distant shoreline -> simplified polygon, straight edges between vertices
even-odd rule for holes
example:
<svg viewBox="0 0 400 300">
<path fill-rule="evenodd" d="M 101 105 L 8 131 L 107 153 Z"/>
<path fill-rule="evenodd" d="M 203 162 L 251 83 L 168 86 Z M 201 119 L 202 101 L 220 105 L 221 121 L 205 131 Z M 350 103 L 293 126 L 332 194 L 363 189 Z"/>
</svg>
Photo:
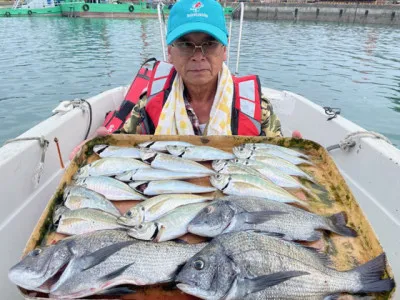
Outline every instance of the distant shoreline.
<svg viewBox="0 0 400 300">
<path fill-rule="evenodd" d="M 371 24 L 383 24 L 387 25 L 400 26 L 400 5 L 380 5 L 363 3 L 361 4 L 353 4 L 339 3 L 331 4 L 318 2 L 316 3 L 245 3 L 244 19 L 267 20 L 281 20 L 304 21 L 325 22 L 348 23 Z M 234 19 L 240 17 L 240 10 L 237 10 L 234 15 Z"/>
</svg>

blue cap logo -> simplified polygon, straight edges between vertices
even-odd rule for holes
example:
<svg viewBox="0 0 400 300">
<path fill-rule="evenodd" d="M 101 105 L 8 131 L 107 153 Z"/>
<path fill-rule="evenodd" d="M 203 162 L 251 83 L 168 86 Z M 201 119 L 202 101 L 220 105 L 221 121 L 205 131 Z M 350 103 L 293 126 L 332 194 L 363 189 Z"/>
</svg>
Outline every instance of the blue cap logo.
<svg viewBox="0 0 400 300">
<path fill-rule="evenodd" d="M 191 9 L 189 10 L 191 10 L 195 13 L 198 13 L 200 9 L 200 8 L 204 7 L 203 3 L 201 1 L 197 1 L 199 2 L 196 2 L 193 4 Z"/>
<path fill-rule="evenodd" d="M 222 6 L 216 0 L 180 0 L 174 4 L 170 12 L 168 21 L 167 40 L 167 44 L 169 45 L 182 36 L 195 32 L 203 32 L 213 37 L 224 45 L 227 45 L 228 39 L 228 35 L 225 23 L 225 17 Z"/>
</svg>

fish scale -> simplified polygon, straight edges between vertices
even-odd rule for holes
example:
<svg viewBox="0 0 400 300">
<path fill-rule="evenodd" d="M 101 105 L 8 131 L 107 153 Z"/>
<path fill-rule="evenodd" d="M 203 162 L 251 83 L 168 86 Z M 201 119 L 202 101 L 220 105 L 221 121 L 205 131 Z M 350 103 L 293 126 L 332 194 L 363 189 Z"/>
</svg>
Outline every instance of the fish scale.
<svg viewBox="0 0 400 300">
<path fill-rule="evenodd" d="M 207 244 L 183 244 L 172 242 L 157 243 L 141 241 L 137 241 L 130 245 L 119 249 L 107 257 L 105 255 L 103 261 L 85 270 L 81 267 L 85 261 L 86 257 L 75 259 L 69 264 L 56 285 L 51 289 L 51 295 L 59 298 L 78 297 L 82 297 L 98 293 L 106 284 L 108 289 L 113 286 L 123 284 L 146 285 L 172 281 L 179 266 L 203 248 Z M 129 266 L 123 273 L 111 278 L 106 279 L 103 277 L 127 266 Z M 94 256 L 89 254 L 88 258 Z"/>
<path fill-rule="evenodd" d="M 135 191 L 126 184 L 115 179 L 109 177 L 101 176 L 94 176 L 90 177 L 83 178 L 76 180 L 75 184 L 81 186 L 85 187 L 98 193 L 106 197 L 107 199 L 116 201 L 119 200 L 143 200 L 147 198 L 139 193 Z"/>
<path fill-rule="evenodd" d="M 279 202 L 261 198 L 228 196 L 213 201 L 194 218 L 189 225 L 189 232 L 203 236 L 212 237 L 219 234 L 235 231 L 253 230 L 277 233 L 282 234 L 284 239 L 291 240 L 300 240 L 311 241 L 319 239 L 322 234 L 315 229 L 320 229 L 329 230 L 345 236 L 356 236 L 356 232 L 345 225 L 345 218 L 342 212 L 338 214 L 341 217 L 333 218 L 334 222 L 330 218 L 311 213 L 301 209 Z M 247 214 L 250 218 L 253 212 L 263 212 L 266 219 L 251 221 L 243 221 L 239 216 Z"/>
<path fill-rule="evenodd" d="M 354 269 L 346 271 L 337 271 L 331 267 L 326 256 L 306 247 L 274 237 L 263 234 L 251 232 L 239 232 L 217 236 L 207 246 L 188 261 L 177 276 L 178 288 L 190 294 L 209 300 L 228 299 L 260 300 L 267 299 L 323 299 L 327 296 L 343 292 L 354 293 L 389 291 L 394 288 L 394 281 L 390 279 L 382 279 L 386 263 L 385 256 L 381 255 L 370 261 Z"/>
<path fill-rule="evenodd" d="M 296 202 L 308 205 L 282 188 L 266 180 L 256 176 L 248 174 L 244 175 L 240 174 L 235 174 L 225 175 L 219 174 L 211 177 L 210 180 L 211 184 L 222 191 L 224 193 L 230 195 L 263 197 L 272 200 L 283 202 Z"/>
<path fill-rule="evenodd" d="M 9 274 L 10 280 L 19 286 L 29 290 L 33 290 L 48 293 L 50 288 L 47 286 L 42 286 L 47 280 L 51 278 L 65 265 L 75 256 L 81 256 L 86 253 L 90 253 L 104 247 L 120 242 L 132 240 L 125 230 L 102 230 L 84 234 L 71 236 L 59 241 L 53 245 L 37 248 L 28 253 L 24 258 L 10 269 Z"/>
</svg>

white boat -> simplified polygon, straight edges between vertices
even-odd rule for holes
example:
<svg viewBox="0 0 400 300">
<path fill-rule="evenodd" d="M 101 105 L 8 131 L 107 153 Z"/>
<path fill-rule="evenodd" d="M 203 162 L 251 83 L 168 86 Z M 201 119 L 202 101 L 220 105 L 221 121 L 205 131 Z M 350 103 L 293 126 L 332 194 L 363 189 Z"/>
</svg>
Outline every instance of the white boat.
<svg viewBox="0 0 400 300">
<path fill-rule="evenodd" d="M 294 130 L 299 130 L 305 139 L 312 140 L 325 147 L 339 144 L 348 134 L 357 133 L 347 141 L 353 145 L 348 151 L 339 148 L 329 151 L 332 157 L 374 229 L 386 253 L 394 274 L 395 280 L 400 278 L 400 204 L 398 191 L 400 184 L 400 150 L 391 145 L 384 140 L 368 133 L 362 128 L 339 115 L 329 121 L 324 109 L 301 96 L 290 92 L 264 88 L 263 93 L 272 101 L 275 110 L 282 122 L 284 136 L 290 136 Z M 65 166 L 69 164 L 68 157 L 74 147 L 84 140 L 89 124 L 89 114 L 87 109 L 81 110 L 88 105 L 77 101 L 65 104 L 65 110 L 57 113 L 21 135 L 18 139 L 42 137 L 49 142 L 48 148 L 45 152 L 45 159 L 39 182 L 37 184 L 37 169 L 42 157 L 43 149 L 39 140 L 25 140 L 9 143 L 0 148 L 0 187 L 3 207 L 0 211 L 0 239 L 2 243 L 0 250 L 0 286 L 3 299 L 18 299 L 22 298 L 17 289 L 7 278 L 8 269 L 20 259 L 24 246 L 47 203 L 54 193 L 64 171 L 61 167 L 54 138 L 58 139 Z M 124 98 L 128 87 L 118 87 L 87 99 L 91 106 L 92 116 L 89 137 L 102 124 L 106 112 L 117 109 Z M 394 299 L 400 298 L 400 292 L 398 292 Z M 342 143 L 343 149 L 346 144 Z"/>
</svg>

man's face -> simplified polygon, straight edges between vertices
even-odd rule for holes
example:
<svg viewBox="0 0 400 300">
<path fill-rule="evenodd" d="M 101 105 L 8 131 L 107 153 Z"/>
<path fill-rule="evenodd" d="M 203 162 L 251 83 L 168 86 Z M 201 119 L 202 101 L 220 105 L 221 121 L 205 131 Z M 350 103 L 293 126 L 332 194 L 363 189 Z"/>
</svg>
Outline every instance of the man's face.
<svg viewBox="0 0 400 300">
<path fill-rule="evenodd" d="M 168 47 L 168 59 L 170 63 L 172 63 L 179 74 L 182 78 L 185 84 L 202 85 L 215 82 L 218 77 L 218 73 L 221 71 L 223 62 L 226 58 L 226 47 L 219 43 L 212 37 L 204 33 L 190 33 L 178 39 Z M 192 42 L 198 46 L 205 42 L 208 47 L 208 52 L 204 55 L 200 49 L 201 48 L 196 48 L 194 54 L 190 51 L 191 45 L 183 42 Z M 188 46 L 186 50 L 184 45 Z"/>
</svg>

